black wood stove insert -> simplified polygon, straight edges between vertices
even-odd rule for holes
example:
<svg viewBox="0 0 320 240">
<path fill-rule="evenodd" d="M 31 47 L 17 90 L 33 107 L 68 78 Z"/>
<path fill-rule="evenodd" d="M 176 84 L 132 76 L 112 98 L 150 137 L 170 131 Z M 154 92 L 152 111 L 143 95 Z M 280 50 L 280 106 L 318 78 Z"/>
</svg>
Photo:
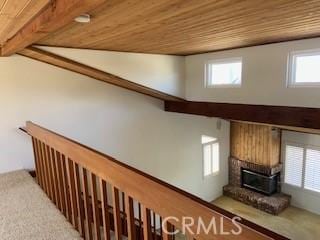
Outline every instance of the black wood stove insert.
<svg viewBox="0 0 320 240">
<path fill-rule="evenodd" d="M 279 174 L 276 174 L 269 176 L 246 169 L 242 168 L 241 171 L 241 186 L 248 189 L 264 194 L 269 196 L 277 192 L 278 184 Z"/>
</svg>

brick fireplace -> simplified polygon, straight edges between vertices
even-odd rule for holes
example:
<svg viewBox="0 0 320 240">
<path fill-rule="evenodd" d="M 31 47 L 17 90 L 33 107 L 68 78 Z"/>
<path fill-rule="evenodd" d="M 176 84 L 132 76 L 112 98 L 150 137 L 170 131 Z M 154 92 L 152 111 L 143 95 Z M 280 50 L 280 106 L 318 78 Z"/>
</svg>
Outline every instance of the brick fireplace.
<svg viewBox="0 0 320 240">
<path fill-rule="evenodd" d="M 261 174 L 269 176 L 274 175 L 281 172 L 282 168 L 282 164 L 278 164 L 275 166 L 271 167 L 257 164 L 245 161 L 239 160 L 237 158 L 231 157 L 229 159 L 229 184 L 233 184 L 232 185 L 241 187 L 241 169 L 248 169 Z M 279 183 L 278 189 L 279 187 L 278 191 L 280 191 L 281 186 Z"/>
<path fill-rule="evenodd" d="M 274 167 L 268 167 L 247 162 L 239 160 L 235 158 L 231 157 L 229 161 L 229 184 L 223 188 L 223 194 L 236 200 L 237 200 L 271 214 L 277 215 L 290 205 L 291 196 L 281 193 L 280 176 L 279 174 L 278 177 L 279 179 L 276 193 L 269 196 L 260 192 L 243 187 L 242 182 L 241 173 L 241 169 L 249 169 L 262 174 L 266 176 L 281 173 L 282 166 L 280 164 Z"/>
<path fill-rule="evenodd" d="M 258 125 L 243 123 L 232 123 L 231 128 L 231 157 L 229 159 L 229 184 L 223 188 L 223 194 L 237 200 L 271 214 L 277 215 L 290 205 L 291 197 L 281 192 L 281 182 L 282 166 L 280 162 L 280 131 L 269 126 Z"/>
</svg>

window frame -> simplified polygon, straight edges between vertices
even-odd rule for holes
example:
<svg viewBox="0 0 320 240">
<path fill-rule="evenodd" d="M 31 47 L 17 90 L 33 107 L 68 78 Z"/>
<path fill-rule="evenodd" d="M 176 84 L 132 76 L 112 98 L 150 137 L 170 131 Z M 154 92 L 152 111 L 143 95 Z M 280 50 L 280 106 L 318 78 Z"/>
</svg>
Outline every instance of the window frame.
<svg viewBox="0 0 320 240">
<path fill-rule="evenodd" d="M 320 55 L 320 49 L 309 49 L 307 50 L 293 51 L 289 53 L 288 60 L 288 66 L 287 73 L 288 71 L 287 78 L 287 88 L 301 88 L 306 87 L 304 88 L 316 87 L 320 87 L 320 80 L 319 82 L 315 82 L 297 83 L 296 80 L 297 57 L 310 56 Z"/>
<path fill-rule="evenodd" d="M 219 175 L 220 171 L 220 144 L 218 138 L 217 138 L 213 141 L 212 141 L 205 143 L 201 143 L 202 149 L 202 173 L 203 179 L 204 179 Z M 210 174 L 206 175 L 205 174 L 205 146 L 211 145 L 212 146 L 214 144 L 218 144 L 218 170 L 216 171 L 210 171 Z M 211 167 L 213 162 L 212 153 L 211 154 Z"/>
<path fill-rule="evenodd" d="M 234 58 L 215 59 L 211 59 L 206 61 L 204 65 L 205 65 L 204 70 L 204 84 L 205 88 L 241 88 L 242 86 L 243 67 L 242 69 L 243 64 L 242 57 L 232 57 Z M 215 64 L 226 64 L 230 63 L 230 64 L 234 63 L 238 63 L 240 62 L 241 64 L 241 68 L 240 83 L 238 84 L 210 84 L 211 80 L 212 73 L 211 68 L 209 68 L 210 65 Z"/>
<path fill-rule="evenodd" d="M 306 166 L 306 161 L 307 149 L 315 150 L 320 151 L 320 146 L 305 144 L 290 141 L 286 141 L 285 140 L 284 145 L 282 152 L 282 159 L 283 167 L 282 182 L 285 185 L 290 187 L 291 188 L 296 189 L 300 191 L 302 190 L 303 191 L 314 195 L 318 197 L 320 196 L 320 191 L 316 191 L 308 189 L 305 188 L 305 184 Z M 285 167 L 286 157 L 286 147 L 287 145 L 297 147 L 303 148 L 303 163 L 302 176 L 302 180 L 301 187 L 294 185 L 285 182 L 285 177 L 286 171 Z"/>
</svg>

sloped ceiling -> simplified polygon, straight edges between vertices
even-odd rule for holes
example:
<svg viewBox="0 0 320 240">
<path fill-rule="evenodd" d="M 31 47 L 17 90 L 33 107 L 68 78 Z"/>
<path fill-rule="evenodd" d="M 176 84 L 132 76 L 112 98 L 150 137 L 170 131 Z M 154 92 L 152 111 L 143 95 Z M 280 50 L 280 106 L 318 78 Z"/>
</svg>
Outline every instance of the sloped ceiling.
<svg viewBox="0 0 320 240">
<path fill-rule="evenodd" d="M 255 45 L 320 36 L 320 0 L 314 0 L 200 0 L 160 0 L 156 1 L 140 0 L 108 0 L 103 6 L 91 12 L 92 20 L 89 24 L 82 24 L 74 22 L 54 33 L 39 41 L 37 44 L 53 46 L 135 52 L 185 55 Z"/>
</svg>

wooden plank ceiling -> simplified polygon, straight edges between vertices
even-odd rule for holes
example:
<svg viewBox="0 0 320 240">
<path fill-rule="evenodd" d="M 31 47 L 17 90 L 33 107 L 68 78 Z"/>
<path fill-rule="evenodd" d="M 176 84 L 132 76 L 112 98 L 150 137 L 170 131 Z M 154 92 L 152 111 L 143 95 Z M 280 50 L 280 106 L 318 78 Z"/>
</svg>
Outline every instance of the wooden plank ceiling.
<svg viewBox="0 0 320 240">
<path fill-rule="evenodd" d="M 7 40 L 11 38 L 28 22 L 42 9 L 51 1 L 49 0 L 0 0 L 0 45 L 3 45 Z"/>
<path fill-rule="evenodd" d="M 43 45 L 121 51 L 151 53 L 185 55 L 262 44 L 320 36 L 320 0 L 159 0 L 155 1 L 143 0 L 108 0 L 103 6 L 91 12 L 92 20 L 89 24 L 72 23 L 36 43 Z"/>
<path fill-rule="evenodd" d="M 51 0 L 39 10 L 39 9 L 34 6 L 39 6 L 31 1 L 27 1 L 22 4 L 17 3 L 16 0 L 7 0 L 3 2 L 2 10 L 8 15 L 4 15 L 4 20 L 8 22 L 7 27 L 14 26 L 18 22 L 21 27 L 14 34 L 12 37 L 4 35 L 5 42 L 2 43 L 1 48 L 1 56 L 8 56 L 19 51 L 41 39 L 42 39 L 51 33 L 74 21 L 74 18 L 85 12 L 95 9 L 102 4 L 106 2 L 106 0 Z M 19 17 L 19 15 L 23 16 L 28 15 L 31 19 Z M 10 14 L 17 17 L 10 19 Z"/>
</svg>

